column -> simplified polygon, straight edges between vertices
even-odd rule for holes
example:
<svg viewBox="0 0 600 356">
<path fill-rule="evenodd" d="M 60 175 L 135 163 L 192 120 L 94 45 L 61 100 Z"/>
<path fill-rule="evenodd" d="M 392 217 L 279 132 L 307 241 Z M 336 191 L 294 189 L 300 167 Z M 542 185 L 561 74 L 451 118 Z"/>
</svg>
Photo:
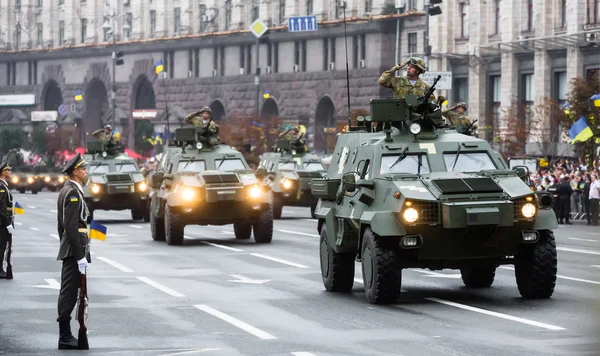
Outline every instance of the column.
<svg viewBox="0 0 600 356">
<path fill-rule="evenodd" d="M 580 1 L 567 1 L 567 33 L 572 34 L 581 31 L 579 27 L 587 21 L 586 16 L 586 2 Z M 567 50 L 567 78 L 570 83 L 571 78 L 579 77 L 583 77 L 583 55 L 578 47 L 569 47 Z"/>
<path fill-rule="evenodd" d="M 487 72 L 485 66 L 477 61 L 477 59 L 470 57 L 470 63 L 476 64 L 469 67 L 469 80 L 468 78 L 469 90 L 468 115 L 474 119 L 479 119 L 478 124 L 478 133 L 481 138 L 485 138 L 487 133 L 485 128 L 492 125 L 492 118 L 488 114 L 488 103 Z M 470 2 L 470 10 L 469 19 L 478 19 L 479 22 L 473 22 L 475 28 L 486 28 L 485 24 L 488 22 L 488 6 L 490 5 L 483 2 Z M 487 43 L 488 30 L 484 31 L 470 31 L 469 36 L 469 45 L 475 48 Z M 453 24 L 449 24 L 447 33 L 453 40 L 456 32 L 454 28 L 459 25 L 459 21 L 453 21 Z M 475 56 L 480 56 L 481 52 L 477 49 L 473 52 Z"/>
</svg>

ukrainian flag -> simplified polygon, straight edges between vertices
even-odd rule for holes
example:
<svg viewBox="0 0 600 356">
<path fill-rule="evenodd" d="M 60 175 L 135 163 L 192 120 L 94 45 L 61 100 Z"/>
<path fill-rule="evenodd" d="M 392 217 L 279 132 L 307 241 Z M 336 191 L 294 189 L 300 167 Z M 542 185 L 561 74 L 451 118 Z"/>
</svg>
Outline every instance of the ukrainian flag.
<svg viewBox="0 0 600 356">
<path fill-rule="evenodd" d="M 157 74 L 161 73 L 164 69 L 163 65 L 163 61 L 164 60 L 160 59 L 154 64 L 156 74 Z"/>
<path fill-rule="evenodd" d="M 584 142 L 593 137 L 593 133 L 591 129 L 587 124 L 585 119 L 583 116 L 573 124 L 569 130 L 568 133 L 572 141 L 571 142 L 572 144 L 576 142 Z"/>
<path fill-rule="evenodd" d="M 89 237 L 95 239 L 97 239 L 103 241 L 106 239 L 106 234 L 107 228 L 99 223 L 95 221 L 92 221 L 90 225 L 90 230 Z"/>
<path fill-rule="evenodd" d="M 22 205 L 17 202 L 15 202 L 13 209 L 14 214 L 21 215 L 25 214 L 24 213 L 24 209 Z"/>
<path fill-rule="evenodd" d="M 600 94 L 596 94 L 591 97 L 590 98 L 590 99 L 593 103 L 595 107 L 600 107 Z"/>
<path fill-rule="evenodd" d="M 77 90 L 76 92 L 75 90 L 75 97 L 74 97 L 76 101 L 81 101 L 83 98 L 81 90 Z"/>
</svg>

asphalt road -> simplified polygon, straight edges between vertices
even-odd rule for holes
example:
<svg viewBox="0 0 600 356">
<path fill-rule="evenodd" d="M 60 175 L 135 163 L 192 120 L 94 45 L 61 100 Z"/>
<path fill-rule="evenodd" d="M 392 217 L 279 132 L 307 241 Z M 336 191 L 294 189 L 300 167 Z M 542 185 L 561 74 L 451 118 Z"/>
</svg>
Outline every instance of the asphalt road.
<svg viewBox="0 0 600 356">
<path fill-rule="evenodd" d="M 549 300 L 526 301 L 520 298 L 512 269 L 498 268 L 492 289 L 466 290 L 457 271 L 404 270 L 403 275 L 403 294 L 398 303 L 391 306 L 374 306 L 365 301 L 359 264 L 353 293 L 346 295 L 325 293 L 320 274 L 316 220 L 310 219 L 309 208 L 285 208 L 282 220 L 276 220 L 273 242 L 267 246 L 234 239 L 232 226 L 187 226 L 184 246 L 171 246 L 151 240 L 149 223 L 131 221 L 129 211 L 97 211 L 95 217 L 108 227 L 107 241 L 92 240 L 92 263 L 88 269 L 90 355 L 285 355 L 308 356 L 344 355 L 452 355 L 600 355 L 600 229 L 577 222 L 570 226 L 561 226 L 556 231 L 559 261 L 559 276 L 554 296 Z M 57 355 L 58 328 L 56 306 L 61 265 L 56 259 L 58 244 L 56 228 L 56 193 L 15 194 L 15 198 L 26 208 L 25 216 L 17 216 L 14 244 L 14 280 L 0 280 L 0 355 Z M 76 335 L 78 326 L 74 317 L 72 327 Z"/>
</svg>

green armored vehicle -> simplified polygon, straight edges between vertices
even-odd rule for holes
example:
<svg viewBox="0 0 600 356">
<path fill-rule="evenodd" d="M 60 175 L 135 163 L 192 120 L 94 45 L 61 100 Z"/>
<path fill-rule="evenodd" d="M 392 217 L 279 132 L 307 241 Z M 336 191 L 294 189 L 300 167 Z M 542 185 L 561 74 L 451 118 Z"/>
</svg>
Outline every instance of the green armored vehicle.
<svg viewBox="0 0 600 356">
<path fill-rule="evenodd" d="M 89 142 L 87 148 L 86 159 L 89 163 L 88 169 L 89 181 L 84 187 L 84 198 L 92 216 L 95 210 L 124 210 L 131 209 L 131 216 L 133 220 L 140 220 L 149 221 L 149 190 L 143 175 L 134 159 L 125 154 L 122 147 L 117 146 L 106 150 L 100 142 Z"/>
<path fill-rule="evenodd" d="M 150 175 L 151 189 L 150 217 L 152 238 L 158 241 L 166 240 L 169 245 L 182 245 L 184 238 L 184 229 L 186 225 L 222 225 L 233 224 L 236 239 L 249 239 L 253 231 L 255 243 L 271 243 L 273 227 L 272 193 L 268 185 L 262 183 L 258 180 L 241 153 L 218 141 L 216 137 L 200 127 L 176 128 L 174 144 L 166 149 L 155 173 Z"/>
<path fill-rule="evenodd" d="M 41 182 L 42 187 L 46 188 L 50 191 L 54 192 L 62 188 L 63 184 L 69 178 L 64 174 L 62 172 L 62 168 L 58 167 L 44 166 L 38 166 L 38 178 Z"/>
<path fill-rule="evenodd" d="M 552 209 L 553 197 L 548 194 L 535 192 L 526 184 L 529 174 L 527 167 L 516 167 L 511 171 L 503 159 L 486 141 L 443 127 L 438 104 L 425 102 L 423 98 L 410 95 L 403 99 L 371 99 L 369 117 L 359 119 L 359 125 L 339 136 L 326 178 L 313 181 L 312 193 L 320 198 L 316 211 L 320 236 L 320 258 L 323 283 L 328 292 L 351 292 L 355 273 L 355 260 L 361 262 L 365 293 L 369 303 L 393 303 L 400 294 L 403 268 L 418 268 L 435 270 L 459 269 L 466 287 L 490 287 L 494 280 L 496 268 L 501 265 L 514 265 L 518 290 L 523 298 L 549 298 L 554 292 L 557 269 L 556 245 L 552 229 L 557 228 L 557 220 Z"/>
<path fill-rule="evenodd" d="M 323 166 L 321 158 L 316 155 L 306 152 L 303 144 L 294 146 L 294 142 L 286 139 L 278 139 L 272 152 L 267 152 L 263 154 L 258 168 L 257 173 L 271 188 L 273 192 L 273 215 L 275 219 L 281 218 L 283 206 L 291 206 L 310 207 L 312 217 L 315 217 L 314 213 L 318 199 L 312 195 L 310 185 L 312 180 L 316 178 L 322 178 L 326 172 L 326 168 Z"/>
</svg>

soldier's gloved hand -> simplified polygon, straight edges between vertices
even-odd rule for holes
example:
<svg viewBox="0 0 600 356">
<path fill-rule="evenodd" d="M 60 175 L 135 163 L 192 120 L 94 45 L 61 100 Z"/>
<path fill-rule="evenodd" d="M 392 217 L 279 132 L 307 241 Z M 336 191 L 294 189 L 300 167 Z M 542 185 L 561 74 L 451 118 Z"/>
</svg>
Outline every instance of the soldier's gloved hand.
<svg viewBox="0 0 600 356">
<path fill-rule="evenodd" d="M 12 234 L 14 230 L 14 227 L 11 225 L 10 225 L 6 227 L 8 231 L 8 232 Z"/>
<path fill-rule="evenodd" d="M 86 258 L 85 257 L 77 261 L 79 271 L 81 274 L 85 274 L 86 272 L 86 267 L 88 266 L 88 262 Z"/>
</svg>

